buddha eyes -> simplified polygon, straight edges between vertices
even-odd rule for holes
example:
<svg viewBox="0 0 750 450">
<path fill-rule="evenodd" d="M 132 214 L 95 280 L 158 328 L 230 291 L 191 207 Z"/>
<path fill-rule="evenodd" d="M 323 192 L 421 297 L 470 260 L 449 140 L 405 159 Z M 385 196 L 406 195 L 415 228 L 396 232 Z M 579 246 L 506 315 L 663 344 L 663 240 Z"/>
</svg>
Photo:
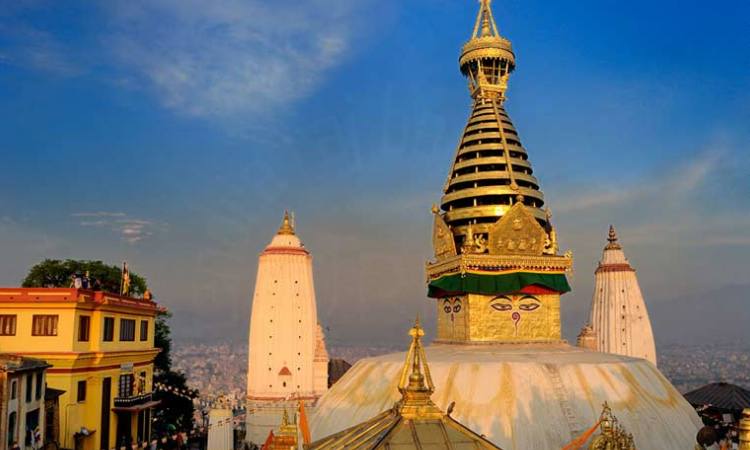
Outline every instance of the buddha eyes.
<svg viewBox="0 0 750 450">
<path fill-rule="evenodd" d="M 512 301 L 509 297 L 505 296 L 496 297 L 491 301 L 490 306 L 494 309 L 498 311 L 509 311 L 513 309 Z"/>
<path fill-rule="evenodd" d="M 541 305 L 540 301 L 536 298 L 531 296 L 526 296 L 518 300 L 517 310 L 528 312 L 538 309 Z M 490 304 L 492 308 L 498 311 L 510 311 L 514 309 L 512 299 L 506 296 L 500 296 L 493 299 Z"/>
<path fill-rule="evenodd" d="M 462 310 L 461 298 L 455 298 L 452 302 L 448 299 L 444 300 L 443 309 L 446 314 L 452 313 L 458 313 Z"/>
<path fill-rule="evenodd" d="M 492 303 L 490 306 L 496 310 L 501 311 L 509 311 L 513 308 L 511 304 L 501 303 Z"/>
<path fill-rule="evenodd" d="M 526 296 L 521 299 L 519 303 L 519 309 L 523 311 L 533 311 L 537 309 L 541 306 L 540 301 L 534 297 L 530 296 Z"/>
<path fill-rule="evenodd" d="M 532 311 L 537 309 L 541 306 L 537 303 L 530 303 L 528 304 L 521 304 L 519 305 L 519 309 L 523 311 Z"/>
</svg>

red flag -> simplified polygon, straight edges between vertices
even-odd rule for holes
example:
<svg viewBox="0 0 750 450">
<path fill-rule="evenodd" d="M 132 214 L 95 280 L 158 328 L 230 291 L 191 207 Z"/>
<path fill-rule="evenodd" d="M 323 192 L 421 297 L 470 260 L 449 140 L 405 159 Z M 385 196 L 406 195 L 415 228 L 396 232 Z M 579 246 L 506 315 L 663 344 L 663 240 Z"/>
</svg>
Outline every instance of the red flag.
<svg viewBox="0 0 750 450">
<path fill-rule="evenodd" d="M 600 419 L 596 424 L 586 431 L 583 434 L 572 441 L 563 448 L 563 450 L 575 450 L 579 449 L 584 445 L 597 429 L 601 423 Z"/>
<path fill-rule="evenodd" d="M 271 430 L 265 442 L 261 447 L 261 450 L 268 450 L 274 439 L 274 437 L 273 430 Z"/>
<path fill-rule="evenodd" d="M 299 417 L 300 427 L 303 438 L 303 443 L 308 446 L 311 442 L 311 438 L 309 426 L 307 419 L 303 400 L 300 400 L 299 405 L 299 411 L 300 419 Z"/>
</svg>

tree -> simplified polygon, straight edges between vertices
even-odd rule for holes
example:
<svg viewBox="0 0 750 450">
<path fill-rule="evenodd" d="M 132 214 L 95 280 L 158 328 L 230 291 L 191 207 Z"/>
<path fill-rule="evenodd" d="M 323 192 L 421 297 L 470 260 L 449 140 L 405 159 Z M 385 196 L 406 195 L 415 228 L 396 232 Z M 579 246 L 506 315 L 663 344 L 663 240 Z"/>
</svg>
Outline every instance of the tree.
<svg viewBox="0 0 750 450">
<path fill-rule="evenodd" d="M 155 414 L 154 432 L 163 433 L 170 430 L 170 425 L 176 429 L 189 431 L 192 427 L 194 408 L 192 399 L 198 397 L 198 390 L 188 388 L 185 375 L 181 372 L 172 369 L 171 348 L 171 331 L 167 321 L 171 317 L 171 313 L 161 313 L 157 318 L 155 325 L 155 346 L 161 349 L 154 362 L 154 383 L 159 383 L 172 389 L 155 391 L 154 399 L 162 401 Z"/>
<path fill-rule="evenodd" d="M 58 260 L 46 259 L 32 267 L 23 282 L 22 287 L 69 287 L 72 276 L 77 274 L 84 275 L 88 273 L 90 279 L 95 280 L 96 289 L 119 294 L 122 274 L 119 266 L 105 264 L 101 261 L 71 260 Z M 167 321 L 172 316 L 167 312 L 160 312 L 156 318 L 154 342 L 155 347 L 161 349 L 154 361 L 154 385 L 161 384 L 193 398 L 198 397 L 198 391 L 188 388 L 185 375 L 181 372 L 172 370 L 171 349 L 171 331 Z M 192 418 L 194 410 L 192 400 L 181 395 L 177 395 L 173 392 L 154 389 L 154 399 L 162 401 L 154 412 L 154 431 L 163 433 L 174 427 L 181 430 L 189 430 L 192 426 Z M 135 297 L 143 295 L 148 289 L 146 279 L 130 271 L 130 294 Z"/>
<path fill-rule="evenodd" d="M 120 293 L 122 270 L 119 266 L 105 264 L 101 261 L 73 260 L 69 259 L 64 261 L 47 259 L 32 267 L 22 283 L 22 287 L 51 287 L 62 288 L 70 286 L 72 276 L 77 274 L 82 275 L 88 274 L 93 283 L 99 289 L 113 293 Z M 130 295 L 137 297 L 142 295 L 147 289 L 147 284 L 144 278 L 130 271 Z"/>
</svg>

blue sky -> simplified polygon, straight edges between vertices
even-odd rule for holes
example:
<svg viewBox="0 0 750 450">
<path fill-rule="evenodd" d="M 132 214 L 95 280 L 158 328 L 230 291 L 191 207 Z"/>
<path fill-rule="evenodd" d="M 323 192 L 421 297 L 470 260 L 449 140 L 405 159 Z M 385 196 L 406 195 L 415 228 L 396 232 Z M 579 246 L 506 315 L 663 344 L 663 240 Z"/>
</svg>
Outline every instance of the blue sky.
<svg viewBox="0 0 750 450">
<path fill-rule="evenodd" d="M 30 265 L 45 257 L 102 259 L 116 263 L 124 258 L 149 280 L 159 300 L 174 312 L 175 333 L 182 338 L 245 340 L 257 255 L 271 238 L 286 207 L 295 211 L 301 236 L 315 257 L 320 314 L 332 344 L 397 342 L 417 310 L 431 320 L 434 308 L 424 295 L 423 263 L 430 255 L 430 205 L 438 200 L 454 148 L 469 112 L 470 99 L 457 67 L 458 50 L 469 35 L 478 4 L 468 0 L 312 0 L 308 2 L 243 0 L 132 0 L 127 2 L 25 1 L 0 3 L 0 284 L 17 285 Z M 586 318 L 595 267 L 610 223 L 617 225 L 649 304 L 674 305 L 687 296 L 742 306 L 749 286 L 750 214 L 750 4 L 742 1 L 596 1 L 556 2 L 495 0 L 494 9 L 502 34 L 513 41 L 519 65 L 511 81 L 508 106 L 555 217 L 563 247 L 576 253 L 575 291 L 564 298 L 565 335 L 572 337 Z M 719 337 L 735 338 L 722 324 L 723 318 L 746 314 L 750 307 L 731 306 L 696 324 Z M 657 337 L 664 341 L 683 339 L 671 316 L 657 317 Z M 719 289 L 723 299 L 710 298 Z"/>
</svg>

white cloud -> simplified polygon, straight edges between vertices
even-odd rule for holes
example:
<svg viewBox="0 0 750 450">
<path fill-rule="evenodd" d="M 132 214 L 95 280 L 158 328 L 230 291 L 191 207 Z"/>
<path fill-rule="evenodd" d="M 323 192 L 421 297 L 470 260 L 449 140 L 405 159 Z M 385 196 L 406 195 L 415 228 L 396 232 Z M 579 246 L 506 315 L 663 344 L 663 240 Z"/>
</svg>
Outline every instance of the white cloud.
<svg viewBox="0 0 750 450">
<path fill-rule="evenodd" d="M 711 173 L 715 173 L 719 168 L 723 151 L 707 151 L 693 158 L 686 164 L 674 168 L 671 172 L 654 174 L 649 174 L 628 184 L 617 184 L 616 180 L 609 184 L 586 189 L 578 187 L 559 196 L 563 200 L 556 203 L 555 211 L 559 213 L 577 213 L 598 208 L 615 207 L 634 201 L 657 197 L 672 199 L 693 192 L 704 184 Z"/>
<path fill-rule="evenodd" d="M 261 113 L 306 96 L 320 84 L 326 72 L 341 62 L 350 50 L 355 27 L 353 23 L 364 2 L 343 2 L 339 0 L 315 0 L 307 2 L 247 0 L 214 0 L 210 2 L 195 0 L 136 0 L 128 2 L 108 3 L 107 10 L 113 19 L 114 33 L 108 41 L 118 60 L 133 71 L 140 83 L 148 85 L 165 106 L 182 114 L 205 117 L 224 117 L 246 113 Z"/>
<path fill-rule="evenodd" d="M 86 219 L 79 222 L 79 225 L 85 227 L 91 227 L 108 229 L 117 234 L 125 241 L 131 244 L 137 243 L 153 235 L 158 230 L 163 230 L 165 226 L 149 220 L 128 217 L 127 213 L 115 212 L 98 211 L 89 213 L 85 212 L 71 214 L 72 217 Z"/>
</svg>

